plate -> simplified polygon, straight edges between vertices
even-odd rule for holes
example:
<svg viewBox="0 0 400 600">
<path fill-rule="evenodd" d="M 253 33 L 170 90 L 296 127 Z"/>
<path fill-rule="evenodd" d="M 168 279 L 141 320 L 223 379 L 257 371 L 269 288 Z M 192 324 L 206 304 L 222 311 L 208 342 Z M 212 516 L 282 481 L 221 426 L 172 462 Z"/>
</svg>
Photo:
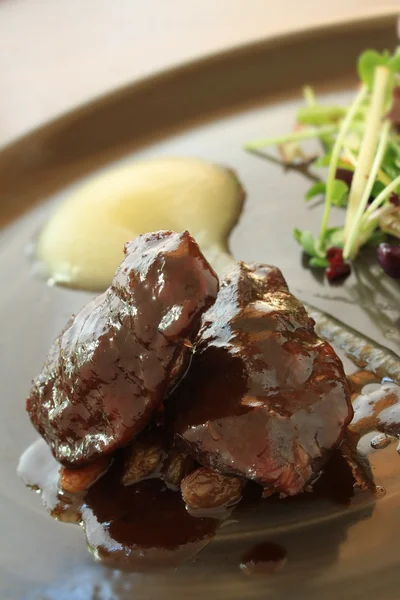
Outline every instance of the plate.
<svg viewBox="0 0 400 600">
<path fill-rule="evenodd" d="M 267 508 L 244 508 L 195 559 L 176 570 L 149 574 L 127 574 L 95 564 L 87 553 L 82 532 L 75 526 L 67 526 L 49 518 L 36 495 L 24 487 L 14 471 L 20 454 L 36 437 L 23 408 L 32 377 L 39 371 L 48 346 L 70 315 L 84 303 L 91 294 L 53 287 L 33 276 L 26 251 L 56 202 L 84 179 L 115 164 L 149 156 L 172 155 L 197 156 L 235 168 L 248 193 L 245 209 L 229 243 L 236 258 L 269 262 L 281 267 L 294 294 L 330 313 L 399 353 L 399 285 L 362 266 L 342 287 L 330 287 L 303 267 L 300 251 L 291 234 L 293 226 L 317 228 L 321 207 L 304 205 L 303 198 L 307 183 L 298 172 L 283 172 L 281 167 L 245 153 L 242 149 L 245 140 L 286 131 L 293 121 L 303 83 L 311 83 L 326 100 L 346 103 L 355 85 L 354 67 L 357 55 L 366 47 L 391 48 L 396 44 L 396 24 L 393 16 L 308 31 L 253 44 L 163 73 L 94 101 L 6 147 L 0 155 L 1 206 L 0 219 L 1 343 L 2 417 L 0 423 L 0 597 L 5 599 L 48 600 L 151 598 L 263 598 L 309 600 L 396 598 L 400 583 L 398 544 L 400 532 L 400 461 L 394 446 L 373 455 L 377 479 L 388 491 L 379 502 L 368 496 L 359 496 L 346 508 L 327 501 L 270 502 Z M 240 557 L 252 544 L 267 540 L 285 546 L 288 560 L 282 572 L 267 578 L 248 578 L 239 570 Z"/>
</svg>

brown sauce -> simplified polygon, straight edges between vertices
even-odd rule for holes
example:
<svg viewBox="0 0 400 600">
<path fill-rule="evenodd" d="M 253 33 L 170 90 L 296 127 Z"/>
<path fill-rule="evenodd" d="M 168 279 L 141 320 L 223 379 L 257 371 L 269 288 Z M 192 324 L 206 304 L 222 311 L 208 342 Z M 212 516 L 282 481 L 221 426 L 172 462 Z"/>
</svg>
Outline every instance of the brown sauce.
<svg viewBox="0 0 400 600">
<path fill-rule="evenodd" d="M 247 575 L 267 575 L 275 573 L 281 570 L 286 563 L 287 553 L 284 547 L 272 542 L 264 542 L 254 546 L 243 556 L 240 565 L 240 569 Z"/>
<path fill-rule="evenodd" d="M 91 487 L 86 495 L 82 509 L 82 524 L 85 529 L 87 540 L 96 557 L 107 563 L 137 570 L 151 566 L 176 566 L 194 556 L 212 539 L 219 525 L 219 520 L 211 518 L 196 518 L 189 514 L 179 492 L 170 490 L 164 482 L 158 479 L 147 479 L 131 486 L 123 486 L 120 482 L 121 471 L 118 464 Z"/>
<path fill-rule="evenodd" d="M 339 451 L 334 451 L 326 465 L 323 472 L 314 484 L 311 492 L 307 493 L 310 499 L 324 498 L 330 500 L 333 504 L 348 505 L 356 492 L 354 479 L 351 468 L 348 463 Z"/>
<path fill-rule="evenodd" d="M 71 523 L 80 523 L 85 531 L 89 548 L 94 557 L 109 565 L 138 571 L 153 567 L 175 567 L 197 554 L 213 537 L 221 522 L 218 518 L 200 518 L 191 516 L 186 509 L 180 493 L 169 489 L 164 482 L 158 479 L 148 479 L 131 486 L 124 486 L 120 483 L 123 467 L 121 457 L 117 457 L 108 472 L 95 483 L 86 493 L 68 496 L 59 489 L 59 465 L 52 455 L 46 443 L 41 439 L 29 447 L 22 456 L 18 468 L 18 473 L 26 485 L 40 491 L 43 504 L 54 518 Z"/>
</svg>

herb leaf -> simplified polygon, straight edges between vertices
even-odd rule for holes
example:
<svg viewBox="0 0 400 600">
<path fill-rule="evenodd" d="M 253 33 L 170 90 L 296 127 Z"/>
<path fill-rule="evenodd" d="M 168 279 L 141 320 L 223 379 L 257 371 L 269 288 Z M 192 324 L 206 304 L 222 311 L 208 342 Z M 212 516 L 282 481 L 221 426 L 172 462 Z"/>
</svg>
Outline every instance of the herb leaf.
<svg viewBox="0 0 400 600">
<path fill-rule="evenodd" d="M 320 257 L 312 257 L 309 262 L 309 265 L 312 267 L 321 268 L 325 268 L 329 266 L 329 263 L 327 259 Z"/>
<path fill-rule="evenodd" d="M 388 237 L 386 233 L 380 230 L 375 230 L 370 236 L 366 244 L 366 245 L 371 247 L 375 247 L 379 246 L 379 244 L 387 241 Z"/>
<path fill-rule="evenodd" d="M 383 190 L 385 187 L 385 183 L 384 185 L 381 181 L 377 180 L 374 184 L 371 193 L 371 197 L 374 198 L 380 194 Z"/>
<path fill-rule="evenodd" d="M 296 228 L 293 231 L 293 235 L 296 240 L 302 247 L 305 253 L 310 257 L 323 258 L 325 253 L 320 251 L 317 245 L 318 240 L 315 239 L 311 231 L 306 230 L 302 231 Z"/>
<path fill-rule="evenodd" d="M 331 200 L 333 205 L 341 207 L 345 207 L 347 203 L 347 197 L 349 189 L 348 185 L 344 181 L 340 180 L 335 180 L 332 185 L 332 198 Z M 316 197 L 317 196 L 326 194 L 326 184 L 323 182 L 317 182 L 311 186 L 305 195 L 305 200 L 308 201 Z"/>
<path fill-rule="evenodd" d="M 301 233 L 300 243 L 306 253 L 311 256 L 316 256 L 317 254 L 315 247 L 315 240 L 313 235 L 311 231 L 306 230 Z"/>
<path fill-rule="evenodd" d="M 305 195 L 305 200 L 308 201 L 315 197 L 319 195 L 324 195 L 326 192 L 326 185 L 324 182 L 320 182 L 318 181 L 311 186 Z"/>
<path fill-rule="evenodd" d="M 368 87 L 370 89 L 372 88 L 375 70 L 379 66 L 386 66 L 391 61 L 388 57 L 381 54 L 374 50 L 367 50 L 360 55 L 358 62 L 358 74 L 360 78 Z"/>
<path fill-rule="evenodd" d="M 316 159 L 312 164 L 316 167 L 326 167 L 329 165 L 331 158 L 331 153 L 330 151 L 324 154 L 323 154 Z"/>
<path fill-rule="evenodd" d="M 390 58 L 388 62 L 388 66 L 391 68 L 394 73 L 396 73 L 400 72 L 400 48 L 397 48 L 397 49 L 394 55 Z"/>
<path fill-rule="evenodd" d="M 334 227 L 327 229 L 324 239 L 324 245 L 325 249 L 332 247 L 336 247 L 343 248 L 344 242 L 344 227 Z"/>
<path fill-rule="evenodd" d="M 301 238 L 302 232 L 298 228 L 294 228 L 293 231 L 293 236 L 296 241 L 300 244 L 301 242 Z"/>
<path fill-rule="evenodd" d="M 335 180 L 332 185 L 332 196 L 331 200 L 333 205 L 341 207 L 345 207 L 347 203 L 347 199 L 349 188 L 345 181 L 339 180 Z"/>
</svg>

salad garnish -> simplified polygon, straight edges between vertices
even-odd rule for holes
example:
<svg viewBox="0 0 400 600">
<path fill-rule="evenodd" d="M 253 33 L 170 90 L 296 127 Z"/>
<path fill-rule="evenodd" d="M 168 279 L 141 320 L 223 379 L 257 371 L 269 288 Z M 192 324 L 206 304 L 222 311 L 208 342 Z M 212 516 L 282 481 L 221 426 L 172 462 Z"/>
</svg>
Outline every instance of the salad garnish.
<svg viewBox="0 0 400 600">
<path fill-rule="evenodd" d="M 318 102 L 313 89 L 307 85 L 303 91 L 305 105 L 297 110 L 295 130 L 287 134 L 249 142 L 244 149 L 259 154 L 262 149 L 271 146 L 277 146 L 283 165 L 288 166 L 305 164 L 327 169 L 326 176 L 315 181 L 304 196 L 306 201 L 322 195 L 324 199 L 324 207 L 319 233 L 294 228 L 293 235 L 308 256 L 311 267 L 324 269 L 328 280 L 332 282 L 347 276 L 351 270 L 351 263 L 356 260 L 361 249 L 366 246 L 378 246 L 378 262 L 388 276 L 400 278 L 400 252 L 399 248 L 400 230 L 400 47 L 395 53 L 367 50 L 360 55 L 358 62 L 359 88 L 352 102 L 347 106 L 325 105 Z M 331 212 L 334 206 L 346 210 L 343 226 L 329 227 Z M 309 139 L 316 139 L 322 144 L 322 153 L 317 156 L 308 154 L 302 144 Z"/>
</svg>

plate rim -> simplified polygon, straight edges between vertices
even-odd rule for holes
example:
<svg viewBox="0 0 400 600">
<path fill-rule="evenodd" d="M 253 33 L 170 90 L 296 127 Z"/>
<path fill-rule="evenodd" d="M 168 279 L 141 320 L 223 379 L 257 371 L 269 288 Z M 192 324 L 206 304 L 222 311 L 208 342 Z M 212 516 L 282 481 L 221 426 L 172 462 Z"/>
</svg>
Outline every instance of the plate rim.
<svg viewBox="0 0 400 600">
<path fill-rule="evenodd" d="M 63 112 L 30 128 L 25 132 L 0 144 L 0 168 L 7 155 L 17 153 L 19 148 L 35 137 L 62 126 L 73 117 L 82 117 L 91 112 L 111 103 L 121 96 L 131 94 L 144 87 L 154 85 L 161 81 L 184 75 L 187 71 L 198 70 L 218 61 L 223 61 L 235 56 L 239 57 L 257 49 L 272 47 L 279 45 L 286 46 L 291 43 L 298 42 L 310 36 L 317 37 L 342 31 L 344 27 L 347 31 L 365 29 L 372 25 L 376 27 L 393 24 L 397 27 L 400 44 L 400 9 L 394 6 L 385 8 L 375 14 L 371 13 L 361 16 L 355 16 L 350 19 L 338 18 L 330 22 L 321 22 L 304 26 L 298 30 L 278 33 L 233 45 L 221 50 L 208 52 L 191 59 L 160 69 L 117 86 L 95 95 Z"/>
</svg>

